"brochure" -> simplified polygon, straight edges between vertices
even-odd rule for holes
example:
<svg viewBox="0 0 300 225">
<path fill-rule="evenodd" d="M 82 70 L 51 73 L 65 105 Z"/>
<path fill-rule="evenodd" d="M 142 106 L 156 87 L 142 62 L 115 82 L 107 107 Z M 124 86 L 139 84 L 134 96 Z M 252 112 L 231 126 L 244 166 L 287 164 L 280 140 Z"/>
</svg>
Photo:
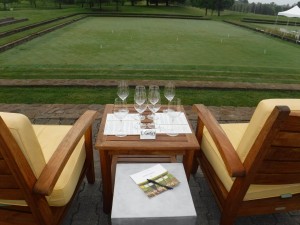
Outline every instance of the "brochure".
<svg viewBox="0 0 300 225">
<path fill-rule="evenodd" d="M 140 172 L 130 175 L 130 176 L 134 181 L 144 192 L 149 198 L 151 198 L 165 191 L 170 190 L 177 186 L 180 182 L 161 165 L 159 164 L 158 164 L 154 166 Z"/>
</svg>

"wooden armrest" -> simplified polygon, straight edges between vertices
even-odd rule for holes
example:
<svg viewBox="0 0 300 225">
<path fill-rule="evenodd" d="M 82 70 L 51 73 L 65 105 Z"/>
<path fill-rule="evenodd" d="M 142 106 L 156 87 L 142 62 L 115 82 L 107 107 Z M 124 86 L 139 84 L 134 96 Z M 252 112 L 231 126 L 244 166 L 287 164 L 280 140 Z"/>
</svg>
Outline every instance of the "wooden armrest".
<svg viewBox="0 0 300 225">
<path fill-rule="evenodd" d="M 78 143 L 87 130 L 91 127 L 97 115 L 97 111 L 88 110 L 79 118 L 64 138 L 57 148 L 47 164 L 43 170 L 36 183 L 33 190 L 37 193 L 45 195 L 49 195 L 51 194 L 56 183 L 61 173 Z"/>
<path fill-rule="evenodd" d="M 198 104 L 193 106 L 194 109 L 197 113 L 199 118 L 202 122 L 210 134 L 225 164 L 226 168 L 228 172 L 231 177 L 235 177 L 244 176 L 245 174 L 245 169 L 239 157 L 227 136 L 221 127 L 218 122 L 209 110 L 203 105 Z"/>
</svg>

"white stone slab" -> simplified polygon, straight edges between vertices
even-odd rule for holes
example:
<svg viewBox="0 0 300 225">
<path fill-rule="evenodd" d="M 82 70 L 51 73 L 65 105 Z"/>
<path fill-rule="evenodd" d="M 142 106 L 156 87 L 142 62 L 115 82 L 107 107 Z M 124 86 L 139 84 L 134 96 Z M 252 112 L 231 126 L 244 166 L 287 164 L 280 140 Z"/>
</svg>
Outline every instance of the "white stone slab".
<svg viewBox="0 0 300 225">
<path fill-rule="evenodd" d="M 182 163 L 160 163 L 165 168 L 179 180 L 180 184 L 172 190 L 166 191 L 152 198 L 148 198 L 144 192 L 139 188 L 131 178 L 130 175 L 139 172 L 156 164 L 151 163 L 145 164 L 117 164 L 115 182 L 113 202 L 111 218 L 112 222 L 112 225 L 130 225 L 134 224 L 143 225 L 167 225 L 191 225 L 196 224 L 196 213 L 185 173 Z"/>
</svg>

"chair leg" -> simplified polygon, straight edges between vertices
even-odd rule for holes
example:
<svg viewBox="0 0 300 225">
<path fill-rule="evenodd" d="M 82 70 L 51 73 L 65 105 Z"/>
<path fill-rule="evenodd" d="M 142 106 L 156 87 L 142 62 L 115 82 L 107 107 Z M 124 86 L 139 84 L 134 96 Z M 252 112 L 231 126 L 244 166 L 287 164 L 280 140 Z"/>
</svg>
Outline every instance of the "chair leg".
<svg viewBox="0 0 300 225">
<path fill-rule="evenodd" d="M 85 139 L 86 157 L 87 168 L 86 175 L 87 179 L 89 183 L 93 184 L 95 181 L 95 177 L 94 160 L 93 152 L 92 139 L 92 127 L 89 127 L 86 132 L 85 135 Z"/>
<path fill-rule="evenodd" d="M 196 173 L 198 169 L 199 164 L 197 158 L 197 153 L 195 153 L 193 159 L 193 163 L 191 171 L 192 174 L 196 174 Z"/>
<path fill-rule="evenodd" d="M 90 164 L 87 169 L 86 175 L 88 182 L 88 183 L 92 184 L 95 183 L 95 172 L 94 165 L 93 161 L 91 162 L 90 163 Z"/>
<path fill-rule="evenodd" d="M 236 218 L 234 217 L 236 216 L 230 215 L 226 215 L 223 213 L 222 213 L 220 221 L 220 225 L 233 225 Z"/>
</svg>

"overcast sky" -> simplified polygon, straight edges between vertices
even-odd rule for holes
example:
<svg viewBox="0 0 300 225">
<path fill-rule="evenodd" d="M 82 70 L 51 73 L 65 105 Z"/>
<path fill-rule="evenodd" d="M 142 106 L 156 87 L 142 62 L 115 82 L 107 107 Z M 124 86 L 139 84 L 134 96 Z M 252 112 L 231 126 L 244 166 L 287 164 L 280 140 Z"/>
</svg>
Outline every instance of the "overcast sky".
<svg viewBox="0 0 300 225">
<path fill-rule="evenodd" d="M 295 4 L 299 1 L 300 1 L 300 0 L 252 0 L 248 0 L 249 3 L 255 2 L 255 3 L 259 2 L 264 3 L 269 3 L 273 2 L 278 5 L 287 5 L 287 4 L 291 5 Z"/>
</svg>

